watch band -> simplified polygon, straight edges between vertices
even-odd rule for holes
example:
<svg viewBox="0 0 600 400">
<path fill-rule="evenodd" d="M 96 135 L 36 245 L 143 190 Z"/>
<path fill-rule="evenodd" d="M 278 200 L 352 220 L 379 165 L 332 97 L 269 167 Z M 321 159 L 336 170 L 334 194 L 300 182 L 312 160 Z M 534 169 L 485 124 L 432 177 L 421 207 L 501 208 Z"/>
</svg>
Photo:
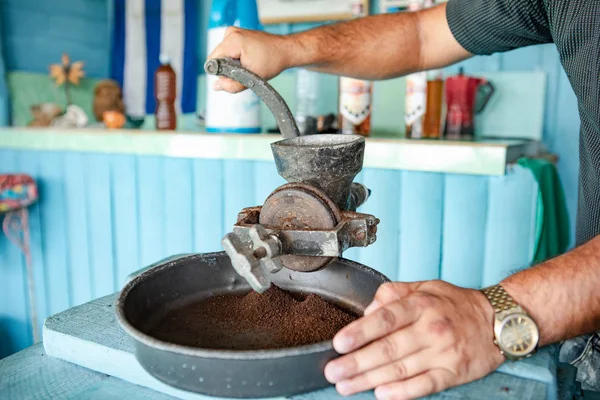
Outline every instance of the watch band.
<svg viewBox="0 0 600 400">
<path fill-rule="evenodd" d="M 513 308 L 520 307 L 500 285 L 494 285 L 481 290 L 488 299 L 494 309 L 495 313 L 498 313 L 509 310 Z"/>
</svg>

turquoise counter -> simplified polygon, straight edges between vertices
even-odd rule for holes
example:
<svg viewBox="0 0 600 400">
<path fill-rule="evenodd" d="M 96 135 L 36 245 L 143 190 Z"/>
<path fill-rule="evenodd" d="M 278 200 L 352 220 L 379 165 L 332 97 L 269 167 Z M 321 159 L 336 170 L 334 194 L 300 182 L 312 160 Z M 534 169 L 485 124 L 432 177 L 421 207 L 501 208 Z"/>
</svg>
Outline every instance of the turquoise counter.
<svg viewBox="0 0 600 400">
<path fill-rule="evenodd" d="M 26 172 L 38 180 L 41 200 L 29 210 L 38 325 L 42 326 L 45 317 L 118 290 L 129 273 L 172 254 L 220 250 L 220 238 L 230 230 L 238 212 L 244 207 L 261 204 L 272 190 L 283 183 L 270 159 L 268 145 L 276 136 L 231 137 L 128 133 L 26 131 L 0 130 L 0 173 Z M 535 252 L 537 185 L 530 171 L 509 164 L 527 149 L 512 145 L 492 143 L 475 144 L 427 143 L 370 139 L 367 143 L 365 169 L 357 178 L 374 192 L 362 210 L 381 218 L 378 241 L 370 248 L 347 251 L 346 257 L 376 268 L 392 279 L 409 281 L 442 278 L 458 285 L 477 287 L 496 282 L 515 270 L 529 265 Z M 32 344 L 24 256 L 0 234 L 0 358 Z M 485 174 L 473 169 L 471 174 L 460 173 L 458 160 L 483 160 L 496 168 Z M 401 154 L 430 154 L 437 151 L 449 161 L 443 164 L 440 156 L 411 161 Z M 184 145 L 168 147 L 179 139 Z M 222 146 L 202 147 L 219 142 Z"/>
</svg>

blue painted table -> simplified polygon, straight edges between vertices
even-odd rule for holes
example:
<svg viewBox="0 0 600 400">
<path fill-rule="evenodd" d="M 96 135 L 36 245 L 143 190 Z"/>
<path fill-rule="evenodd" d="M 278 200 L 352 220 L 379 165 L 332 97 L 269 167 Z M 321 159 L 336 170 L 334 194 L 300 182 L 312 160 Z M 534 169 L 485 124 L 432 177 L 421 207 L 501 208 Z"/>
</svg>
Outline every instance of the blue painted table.
<svg viewBox="0 0 600 400">
<path fill-rule="evenodd" d="M 135 359 L 131 340 L 118 325 L 115 319 L 113 307 L 116 295 L 110 295 L 68 310 L 47 319 L 44 326 L 44 343 L 36 345 L 0 361 L 0 399 L 48 398 L 57 399 L 107 399 L 116 398 L 139 399 L 164 399 L 174 397 L 192 400 L 209 400 L 209 397 L 177 390 L 158 381 L 145 372 Z M 504 364 L 498 371 L 483 379 L 430 397 L 436 400 L 446 399 L 527 400 L 565 400 L 572 397 L 574 375 L 571 371 L 559 386 L 563 391 L 557 390 L 556 369 L 552 349 L 544 349 L 535 356 L 522 362 Z M 333 388 L 292 397 L 298 400 L 340 399 Z M 353 397 L 357 399 L 374 399 L 372 392 Z"/>
</svg>

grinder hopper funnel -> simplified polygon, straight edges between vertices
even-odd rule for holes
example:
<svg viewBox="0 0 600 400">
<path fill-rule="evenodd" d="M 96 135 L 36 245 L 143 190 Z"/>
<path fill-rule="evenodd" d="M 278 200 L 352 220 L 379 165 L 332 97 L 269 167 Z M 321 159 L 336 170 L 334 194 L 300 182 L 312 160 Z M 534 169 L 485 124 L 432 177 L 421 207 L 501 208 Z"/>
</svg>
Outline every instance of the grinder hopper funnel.
<svg viewBox="0 0 600 400">
<path fill-rule="evenodd" d="M 279 175 L 289 182 L 300 182 L 312 185 L 324 191 L 336 204 L 341 209 L 349 209 L 348 205 L 352 181 L 361 170 L 363 165 L 365 142 L 363 137 L 352 135 L 323 134 L 319 135 L 301 136 L 276 142 L 270 145 Z"/>
</svg>

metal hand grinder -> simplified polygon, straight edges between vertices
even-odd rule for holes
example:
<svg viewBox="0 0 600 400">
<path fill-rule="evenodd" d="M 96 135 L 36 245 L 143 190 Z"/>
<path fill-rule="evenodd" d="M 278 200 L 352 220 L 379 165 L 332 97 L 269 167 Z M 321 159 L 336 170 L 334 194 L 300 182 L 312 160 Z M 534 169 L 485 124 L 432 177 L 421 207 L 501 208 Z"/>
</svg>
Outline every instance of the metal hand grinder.
<svg viewBox="0 0 600 400">
<path fill-rule="evenodd" d="M 231 232 L 222 239 L 222 245 L 238 274 L 245 278 L 255 291 L 262 293 L 270 287 L 272 274 L 284 267 L 294 271 L 307 272 L 319 270 L 327 266 L 347 249 L 353 247 L 365 247 L 375 242 L 379 220 L 372 215 L 357 213 L 356 209 L 367 200 L 370 192 L 366 187 L 352 181 L 362 169 L 364 155 L 365 141 L 363 137 L 352 135 L 334 135 L 330 134 L 301 136 L 292 114 L 284 100 L 266 81 L 242 67 L 239 61 L 228 59 L 211 59 L 204 66 L 208 74 L 223 76 L 233 79 L 256 93 L 272 112 L 285 139 L 271 144 L 278 173 L 289 182 L 272 191 L 263 205 L 242 209 Z"/>
</svg>

